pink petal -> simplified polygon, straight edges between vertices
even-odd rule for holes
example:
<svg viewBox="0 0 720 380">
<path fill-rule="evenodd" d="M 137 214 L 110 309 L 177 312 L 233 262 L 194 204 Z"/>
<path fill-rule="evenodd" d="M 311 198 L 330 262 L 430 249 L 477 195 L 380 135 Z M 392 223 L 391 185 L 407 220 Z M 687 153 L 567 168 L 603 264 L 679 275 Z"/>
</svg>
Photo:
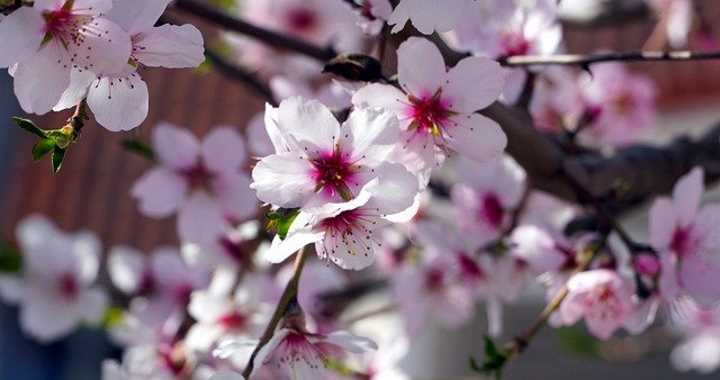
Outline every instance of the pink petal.
<svg viewBox="0 0 720 380">
<path fill-rule="evenodd" d="M 499 157 L 504 150 L 507 144 L 507 137 L 498 124 L 494 121 L 477 113 L 465 116 L 459 116 L 452 119 L 458 124 L 452 127 L 447 131 L 450 136 L 449 146 L 460 154 L 477 161 L 484 161 Z"/>
<path fill-rule="evenodd" d="M 158 167 L 148 172 L 135 183 L 131 191 L 132 195 L 140 202 L 139 206 L 140 210 L 143 214 L 151 217 L 160 218 L 168 216 L 174 213 L 181 205 L 185 200 L 185 196 L 187 189 L 187 185 L 184 179 L 173 172 L 161 167 Z"/>
<path fill-rule="evenodd" d="M 186 129 L 181 128 L 168 123 L 161 123 L 153 130 L 152 139 L 153 147 L 159 159 L 163 164 L 175 169 L 187 169 L 193 167 L 197 162 L 200 155 L 200 144 L 194 135 Z"/>
<path fill-rule="evenodd" d="M 447 84 L 443 86 L 442 98 L 448 102 L 453 111 L 466 114 L 475 112 L 487 107 L 499 98 L 505 86 L 506 80 L 506 72 L 497 62 L 487 58 L 479 57 L 470 57 L 462 60 L 448 73 Z"/>
<path fill-rule="evenodd" d="M 0 68 L 7 68 L 15 63 L 24 61 L 37 51 L 44 37 L 43 29 L 44 25 L 44 20 L 41 13 L 37 9 L 30 7 L 22 7 L 0 21 L 0 52 Z"/>
<path fill-rule="evenodd" d="M 444 60 L 438 48 L 431 42 L 423 38 L 412 37 L 399 46 L 398 53 L 398 74 L 400 85 L 408 92 L 416 97 L 432 97 L 446 82 L 447 73 Z"/>
</svg>

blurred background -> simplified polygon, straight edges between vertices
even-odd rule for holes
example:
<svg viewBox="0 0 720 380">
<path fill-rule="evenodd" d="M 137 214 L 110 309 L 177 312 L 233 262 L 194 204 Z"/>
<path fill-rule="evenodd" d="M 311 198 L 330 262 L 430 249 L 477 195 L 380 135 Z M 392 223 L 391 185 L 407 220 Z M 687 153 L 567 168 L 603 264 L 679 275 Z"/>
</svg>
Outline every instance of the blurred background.
<svg viewBox="0 0 720 380">
<path fill-rule="evenodd" d="M 131 185 L 150 165 L 147 161 L 122 149 L 120 142 L 128 137 L 149 141 L 149 128 L 162 120 L 186 127 L 201 135 L 215 125 L 230 125 L 242 130 L 250 118 L 263 109 L 263 103 L 241 84 L 227 79 L 216 73 L 187 70 L 149 70 L 143 73 L 151 91 L 150 115 L 143 126 L 129 133 L 115 134 L 90 123 L 84 128 L 81 140 L 66 157 L 63 170 L 57 175 L 52 175 L 48 161 L 32 162 L 30 151 L 34 139 L 10 123 L 9 117 L 22 114 L 14 99 L 11 78 L 5 73 L 0 74 L 0 233 L 0 239 L 14 242 L 14 228 L 19 220 L 32 213 L 46 214 L 65 230 L 91 230 L 100 236 L 105 247 L 120 244 L 129 244 L 145 250 L 164 244 L 177 244 L 173 220 L 155 220 L 142 217 L 129 194 Z M 672 340 L 665 332 L 651 331 L 632 344 L 621 338 L 602 345 L 588 339 L 581 327 L 562 330 L 545 330 L 523 358 L 509 366 L 506 379 L 608 379 L 695 379 L 703 376 L 678 373 L 669 366 L 668 355 Z M 76 333 L 66 341 L 43 347 L 23 337 L 17 324 L 17 309 L 0 306 L 0 380 L 95 380 L 100 378 L 99 369 L 101 358 L 117 355 L 102 333 L 86 330 Z M 666 64 L 636 64 L 631 67 L 652 76 L 660 88 L 661 125 L 646 139 L 653 143 L 663 142 L 683 133 L 698 135 L 720 120 L 720 64 L 716 61 Z M 413 345 L 411 358 L 404 365 L 431 378 L 435 375 L 461 376 L 467 373 L 469 355 L 479 356 L 484 322 L 478 320 L 476 326 L 453 332 L 436 330 Z M 630 6 L 627 12 L 604 18 L 590 25 L 567 21 L 565 31 L 568 52 L 581 53 L 602 50 L 639 50 L 657 23 Z M 509 332 L 527 325 L 542 306 L 539 294 L 507 310 Z M 60 128 L 70 114 L 61 113 L 34 119 L 43 128 Z M 717 20 L 720 15 L 720 0 L 704 0 L 703 15 L 709 20 Z M 644 219 L 638 216 L 630 219 L 631 226 L 642 235 Z"/>
</svg>

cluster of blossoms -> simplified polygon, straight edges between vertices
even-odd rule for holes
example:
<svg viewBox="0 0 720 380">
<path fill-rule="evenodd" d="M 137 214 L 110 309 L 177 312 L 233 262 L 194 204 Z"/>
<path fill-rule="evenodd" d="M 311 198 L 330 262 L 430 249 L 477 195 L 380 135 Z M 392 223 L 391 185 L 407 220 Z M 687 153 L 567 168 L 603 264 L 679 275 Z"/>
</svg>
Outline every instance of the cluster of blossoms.
<svg viewBox="0 0 720 380">
<path fill-rule="evenodd" d="M 487 336 L 501 336 L 504 307 L 517 302 L 530 285 L 540 284 L 551 304 L 563 295 L 547 321 L 556 328 L 584 321 L 591 335 L 607 341 L 621 328 L 638 335 L 654 323 L 659 309 L 667 309 L 684 340 L 671 355 L 677 368 L 711 371 L 720 366 L 720 288 L 712 281 L 720 265 L 720 205 L 700 205 L 705 183 L 703 169 L 695 168 L 677 183 L 671 198 L 657 199 L 650 210 L 648 245 L 630 244 L 617 228 L 568 229 L 578 217 L 597 216 L 595 210 L 574 207 L 534 188 L 524 169 L 504 151 L 509 143 L 502 126 L 482 112 L 497 102 L 515 105 L 529 86 L 535 89 L 529 109 L 536 129 L 570 138 L 583 149 L 615 148 L 635 142 L 655 121 L 655 88 L 652 81 L 617 64 L 595 65 L 586 73 L 555 68 L 504 68 L 500 63 L 512 56 L 553 54 L 563 50 L 559 3 L 553 0 L 400 0 L 394 8 L 389 0 L 254 0 L 237 3 L 234 11 L 255 25 L 343 52 L 378 49 L 371 42 L 412 25 L 420 34 L 398 43 L 396 76 L 372 82 L 329 79 L 315 60 L 235 34 L 221 34 L 232 58 L 256 70 L 260 80 L 267 80 L 279 105 L 270 104 L 243 129 L 218 125 L 200 139 L 185 128 L 162 122 L 152 130 L 152 167 L 137 180 L 130 191 L 142 215 L 151 218 L 177 217 L 178 247 L 157 247 L 147 254 L 129 246 L 111 247 L 104 256 L 99 240 L 90 233 L 64 234 L 43 217 L 30 216 L 16 228 L 23 261 L 20 273 L 0 275 L 0 297 L 20 307 L 21 329 L 44 344 L 61 339 L 84 323 L 103 325 L 124 354 L 103 364 L 104 380 L 239 380 L 243 372 L 255 379 L 406 379 L 416 375 L 401 366 L 411 343 L 436 326 L 457 330 L 469 324 L 482 304 L 487 314 Z M 0 20 L 1 63 L 14 76 L 16 94 L 25 112 L 41 114 L 86 103 L 99 123 L 115 132 L 140 126 L 148 113 L 148 89 L 137 71 L 143 67 L 191 68 L 203 62 L 203 38 L 195 26 L 156 25 L 171 0 L 37 0 Z M 396 337 L 367 330 L 347 316 L 349 300 L 331 301 L 372 268 L 388 279 L 388 298 L 405 328 Z M 689 1 L 653 1 L 669 23 L 672 44 L 682 44 L 679 28 L 690 25 Z M 422 35 L 436 35 L 464 56 L 450 66 L 437 43 Z M 107 273 L 111 284 L 101 285 L 97 273 Z"/>
<path fill-rule="evenodd" d="M 147 117 L 149 97 L 147 86 L 137 71 L 142 67 L 191 68 L 199 66 L 204 60 L 203 38 L 199 31 L 192 25 L 175 26 L 171 25 L 155 26 L 171 0 L 146 1 L 142 0 L 45 0 L 34 2 L 33 7 L 22 7 L 0 21 L 0 47 L 3 51 L 0 68 L 8 68 L 14 79 L 15 94 L 24 112 L 42 115 L 52 110 L 57 111 L 77 106 L 84 98 L 100 124 L 111 131 L 130 130 L 140 125 Z"/>
</svg>

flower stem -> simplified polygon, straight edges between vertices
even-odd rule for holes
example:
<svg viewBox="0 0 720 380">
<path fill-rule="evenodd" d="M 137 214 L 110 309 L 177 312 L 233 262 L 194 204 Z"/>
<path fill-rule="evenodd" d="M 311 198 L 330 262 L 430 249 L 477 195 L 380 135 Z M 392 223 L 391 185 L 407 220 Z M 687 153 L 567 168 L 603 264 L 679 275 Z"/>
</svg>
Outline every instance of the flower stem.
<svg viewBox="0 0 720 380">
<path fill-rule="evenodd" d="M 305 249 L 301 249 L 296 256 L 293 273 L 291 278 L 288 282 L 278 303 L 271 319 L 252 354 L 242 376 L 249 380 L 255 365 L 254 361 L 258 353 L 272 338 L 278 325 L 286 314 L 288 307 L 296 298 L 298 290 L 300 278 L 308 255 L 308 253 Z"/>
</svg>

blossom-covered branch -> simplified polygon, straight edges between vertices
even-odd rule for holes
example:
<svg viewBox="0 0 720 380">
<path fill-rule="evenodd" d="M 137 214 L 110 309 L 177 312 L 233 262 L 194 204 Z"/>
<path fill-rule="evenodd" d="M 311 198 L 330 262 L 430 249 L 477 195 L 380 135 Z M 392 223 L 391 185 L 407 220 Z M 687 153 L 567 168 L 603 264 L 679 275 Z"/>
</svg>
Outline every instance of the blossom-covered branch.
<svg viewBox="0 0 720 380">
<path fill-rule="evenodd" d="M 575 65 L 583 67 L 587 67 L 593 64 L 607 62 L 678 62 L 712 60 L 720 60 L 720 51 L 712 51 L 708 52 L 698 51 L 639 51 L 635 52 L 614 52 L 604 53 L 582 54 L 534 55 L 520 55 L 508 57 L 500 60 L 501 64 L 510 67 L 535 66 L 560 65 Z"/>
</svg>

